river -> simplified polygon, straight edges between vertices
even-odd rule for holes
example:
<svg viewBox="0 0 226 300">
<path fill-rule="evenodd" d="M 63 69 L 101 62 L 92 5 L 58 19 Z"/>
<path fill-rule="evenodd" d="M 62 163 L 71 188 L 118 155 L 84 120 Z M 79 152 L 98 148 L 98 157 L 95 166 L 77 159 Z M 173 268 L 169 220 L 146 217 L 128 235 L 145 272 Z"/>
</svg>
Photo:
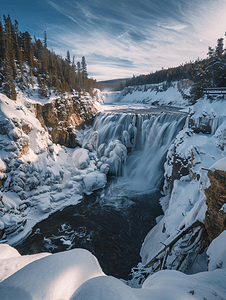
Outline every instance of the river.
<svg viewBox="0 0 226 300">
<path fill-rule="evenodd" d="M 76 248 L 84 248 L 92 252 L 97 258 L 104 272 L 108 275 L 127 280 L 130 278 L 131 268 L 137 265 L 140 260 L 139 252 L 145 237 L 150 230 L 156 223 L 156 217 L 163 214 L 159 201 L 163 182 L 164 164 L 166 153 L 176 135 L 185 124 L 186 114 L 178 108 L 165 109 L 168 113 L 161 113 L 164 109 L 163 107 L 145 108 L 141 106 L 127 107 L 122 106 L 117 109 L 112 106 L 105 106 L 105 112 L 99 113 L 94 122 L 93 129 L 99 133 L 99 145 L 117 140 L 122 141 L 126 131 L 131 143 L 127 161 L 121 166 L 122 170 L 119 177 L 111 175 L 105 188 L 94 192 L 90 195 L 84 195 L 79 204 L 67 207 L 53 214 L 47 219 L 37 224 L 33 229 L 31 234 L 20 244 L 15 247 L 22 255 L 43 252 L 53 253 Z"/>
</svg>

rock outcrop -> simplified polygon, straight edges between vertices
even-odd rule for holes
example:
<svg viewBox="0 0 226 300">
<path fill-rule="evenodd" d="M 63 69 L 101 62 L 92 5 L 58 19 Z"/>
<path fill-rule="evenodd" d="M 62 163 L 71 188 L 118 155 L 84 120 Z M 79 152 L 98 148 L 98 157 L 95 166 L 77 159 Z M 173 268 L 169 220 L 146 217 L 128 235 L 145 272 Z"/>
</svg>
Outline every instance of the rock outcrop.
<svg viewBox="0 0 226 300">
<path fill-rule="evenodd" d="M 37 103 L 28 105 L 29 107 L 35 114 L 44 128 L 47 128 L 51 136 L 54 143 L 64 145 L 64 146 L 73 148 L 73 147 L 77 146 L 76 135 L 75 129 L 83 129 L 85 125 L 89 125 L 92 121 L 97 112 L 90 97 L 84 97 L 80 98 L 76 97 L 57 99 L 42 106 L 42 105 Z"/>
<path fill-rule="evenodd" d="M 226 230 L 226 210 L 223 209 L 223 207 L 226 203 L 226 172 L 221 170 L 217 170 L 213 171 L 209 170 L 208 175 L 210 182 L 210 186 L 205 190 L 206 198 L 207 210 L 205 220 L 205 226 L 207 233 L 209 243 L 211 242 L 225 230 Z"/>
</svg>

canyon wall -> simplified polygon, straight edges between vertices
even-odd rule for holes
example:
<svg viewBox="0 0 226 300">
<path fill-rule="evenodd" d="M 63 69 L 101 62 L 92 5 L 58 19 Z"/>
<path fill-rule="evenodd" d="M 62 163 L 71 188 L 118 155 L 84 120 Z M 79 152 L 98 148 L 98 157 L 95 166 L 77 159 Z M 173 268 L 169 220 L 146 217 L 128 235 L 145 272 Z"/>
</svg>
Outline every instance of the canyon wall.
<svg viewBox="0 0 226 300">
<path fill-rule="evenodd" d="M 43 127 L 48 129 L 49 134 L 50 134 L 54 143 L 63 145 L 70 148 L 73 148 L 77 146 L 76 136 L 75 129 L 84 129 L 84 125 L 90 125 L 92 122 L 97 112 L 90 97 L 86 96 L 81 98 L 75 97 L 57 99 L 51 102 L 42 105 L 38 103 L 33 104 L 29 104 L 29 108 L 34 112 L 36 116 L 39 120 Z"/>
<path fill-rule="evenodd" d="M 210 186 L 205 190 L 206 198 L 207 209 L 204 223 L 207 234 L 208 242 L 209 244 L 211 242 L 225 230 L 226 230 L 226 172 L 221 170 L 217 170 L 213 171 L 209 170 L 208 175 L 210 182 Z"/>
</svg>

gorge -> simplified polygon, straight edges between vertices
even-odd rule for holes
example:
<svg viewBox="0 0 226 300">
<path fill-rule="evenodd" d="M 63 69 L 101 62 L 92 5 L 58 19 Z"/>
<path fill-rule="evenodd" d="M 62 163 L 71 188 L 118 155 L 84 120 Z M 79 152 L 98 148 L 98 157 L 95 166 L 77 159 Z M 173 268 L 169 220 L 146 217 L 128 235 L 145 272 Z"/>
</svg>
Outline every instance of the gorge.
<svg viewBox="0 0 226 300">
<path fill-rule="evenodd" d="M 210 187 L 207 169 L 216 174 L 214 164 L 224 159 L 225 131 L 225 115 L 208 116 L 198 107 L 193 107 L 196 112 L 170 107 L 164 113 L 164 107 L 139 105 L 113 107 L 100 111 L 95 118 L 92 126 L 78 131 L 70 129 L 76 139 L 77 148 L 66 148 L 51 142 L 46 130 L 56 130 L 45 122 L 49 119 L 39 114 L 39 120 L 43 127 L 38 127 L 27 109 L 26 116 L 30 131 L 26 131 L 26 126 L 20 127 L 20 122 L 26 123 L 24 115 L 10 123 L 14 133 L 20 129 L 23 137 L 28 133 L 27 150 L 22 158 L 14 155 L 11 161 L 3 160 L 7 165 L 6 170 L 2 169 L 3 190 L 1 227 L 2 243 L 7 243 L 17 248 L 22 255 L 44 252 L 54 253 L 79 248 L 87 249 L 96 256 L 105 274 L 126 280 L 129 285 L 136 287 L 145 282 L 148 275 L 162 269 L 172 269 L 191 274 L 207 270 L 207 261 L 206 248 L 224 229 L 225 220 L 223 187 L 219 192 L 222 196 L 219 205 L 220 213 L 213 210 L 206 200 L 209 196 L 206 188 Z M 216 214 L 219 215 L 219 231 L 213 236 L 209 235 L 214 232 L 211 226 L 215 226 Z M 68 136 L 67 127 L 72 127 L 70 117 L 69 124 L 65 123 L 59 137 L 63 135 Z M 6 134 L 15 143 L 17 137 L 6 130 Z M 56 107 L 49 112 L 59 116 Z M 20 199 L 12 196 L 15 191 L 19 192 Z M 217 200 L 211 193 L 212 202 Z M 208 203 L 208 218 L 205 217 Z M 83 106 L 90 105 L 89 99 Z M 140 264 L 139 252 L 143 260 Z M 63 103 L 59 109 L 65 109 Z M 217 167 L 225 165 L 220 162 Z M 196 113 L 202 111 L 201 115 Z"/>
</svg>

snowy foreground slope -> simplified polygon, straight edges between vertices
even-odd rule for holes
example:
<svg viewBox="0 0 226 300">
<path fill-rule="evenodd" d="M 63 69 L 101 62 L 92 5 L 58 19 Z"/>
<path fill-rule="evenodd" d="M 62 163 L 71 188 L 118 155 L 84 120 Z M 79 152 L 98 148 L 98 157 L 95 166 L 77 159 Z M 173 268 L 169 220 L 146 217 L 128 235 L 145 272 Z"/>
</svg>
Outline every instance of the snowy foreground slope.
<svg viewBox="0 0 226 300">
<path fill-rule="evenodd" d="M 50 299 L 99 299 L 209 299 L 226 299 L 226 230 L 213 241 L 205 252 L 195 257 L 188 255 L 182 264 L 177 262 L 181 249 L 177 243 L 173 246 L 171 255 L 166 256 L 166 252 L 163 252 L 163 261 L 161 255 L 154 267 L 158 268 L 159 260 L 164 267 L 172 270 L 162 270 L 144 279 L 140 289 L 136 289 L 115 278 L 104 275 L 96 258 L 86 250 L 77 249 L 51 255 L 47 253 L 26 256 L 22 256 L 14 249 L 7 244 L 13 245 L 23 238 L 37 222 L 48 217 L 51 213 L 68 205 L 78 203 L 84 192 L 88 194 L 105 185 L 111 159 L 117 155 L 124 159 L 125 149 L 122 144 L 111 143 L 105 152 L 114 151 L 105 164 L 96 155 L 98 136 L 94 133 L 90 135 L 84 148 L 69 149 L 52 143 L 49 134 L 26 106 L 26 102 L 22 96 L 15 102 L 1 94 L 1 131 L 0 140 L 1 145 L 0 156 L 1 179 L 5 182 L 0 201 L 0 232 L 2 236 L 0 247 L 0 299 Z M 167 154 L 165 169 L 164 197 L 160 200 L 165 214 L 146 237 L 141 250 L 142 264 L 140 272 L 164 246 L 160 243 L 168 244 L 177 236 L 178 232 L 198 221 L 204 222 L 207 208 L 205 190 L 210 184 L 206 169 L 221 169 L 226 171 L 225 147 L 226 143 L 226 104 L 220 100 L 211 104 L 207 99 L 203 99 L 190 109 L 190 128 L 186 127 L 179 133 Z M 183 272 L 187 271 L 189 263 L 195 260 L 194 267 L 186 274 L 174 270 L 172 262 Z M 177 163 L 179 177 L 175 175 L 175 158 Z M 167 104 L 167 90 L 161 104 Z M 144 269 L 149 273 L 153 273 L 153 266 Z M 173 103 L 179 107 L 178 98 Z M 197 241 L 199 237 L 199 228 L 197 228 Z M 125 97 L 122 102 L 131 101 Z M 203 132 L 196 131 L 202 127 Z M 139 94 L 138 100 L 144 96 Z M 207 254 L 209 262 L 207 267 Z M 221 211 L 226 211 L 224 206 Z M 99 107 L 103 111 L 105 107 Z M 159 92 L 162 96 L 164 91 Z"/>
<path fill-rule="evenodd" d="M 31 299 L 35 300 L 44 299 L 49 300 L 72 299 L 91 300 L 139 299 L 143 300 L 152 299 L 225 299 L 226 291 L 225 285 L 226 277 L 226 256 L 223 257 L 224 268 L 220 269 L 214 269 L 215 259 L 211 265 L 211 271 L 207 272 L 203 272 L 195 275 L 186 275 L 177 271 L 161 271 L 147 278 L 141 289 L 132 288 L 126 285 L 121 281 L 113 277 L 107 276 L 103 273 L 95 257 L 86 250 L 80 249 L 76 249 L 51 255 L 43 254 L 39 255 L 21 256 L 14 250 L 7 245 L 0 245 L 0 278 L 4 279 L 0 284 L 0 292 L 2 300 L 11 300 L 15 299 L 20 300 Z M 217 257 L 218 252 L 223 240 L 225 245 L 225 234 L 212 243 L 210 247 L 211 255 Z"/>
</svg>

